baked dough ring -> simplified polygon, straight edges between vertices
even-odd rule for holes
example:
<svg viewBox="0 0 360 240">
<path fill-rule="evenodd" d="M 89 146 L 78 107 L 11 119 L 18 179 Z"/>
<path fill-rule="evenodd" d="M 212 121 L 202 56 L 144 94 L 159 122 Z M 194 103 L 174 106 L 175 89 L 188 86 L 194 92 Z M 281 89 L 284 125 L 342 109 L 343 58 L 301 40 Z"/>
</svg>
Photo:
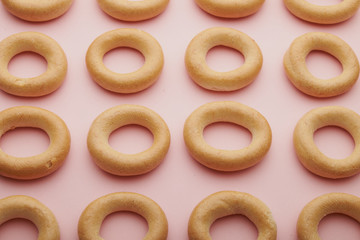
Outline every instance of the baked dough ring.
<svg viewBox="0 0 360 240">
<path fill-rule="evenodd" d="M 227 18 L 239 18 L 248 16 L 253 14 L 258 11 L 265 1 L 266 0 L 249 0 L 251 1 L 243 0 L 194 0 L 201 9 L 210 14 L 218 17 Z"/>
<path fill-rule="evenodd" d="M 346 108 L 337 106 L 330 106 L 326 107 L 322 107 L 311 110 L 300 119 L 295 128 L 293 138 L 295 150 L 300 161 L 304 166 L 306 168 L 313 173 L 326 178 L 340 178 L 349 177 L 359 173 L 360 171 L 360 116 L 356 113 Z M 315 131 L 326 126 L 336 126 L 342 128 L 351 134 L 355 143 L 355 149 L 351 155 L 341 160 L 328 157 L 321 152 L 315 144 L 313 137 Z"/>
<path fill-rule="evenodd" d="M 66 75 L 67 69 L 67 60 L 64 52 L 57 42 L 51 38 L 41 33 L 35 32 L 23 32 L 21 33 L 13 34 L 0 42 L 0 89 L 10 94 L 26 97 L 36 97 L 46 95 L 54 91 L 60 87 Z M 8 65 L 11 59 L 16 55 L 28 51 L 36 53 L 44 57 L 47 62 L 47 71 L 37 77 L 27 78 L 19 78 L 9 73 L 8 69 Z"/>
<path fill-rule="evenodd" d="M 318 97 L 330 97 L 339 95 L 349 90 L 356 82 L 359 76 L 359 63 L 357 57 L 354 52 L 348 44 L 337 36 L 328 33 L 318 32 L 312 32 L 303 35 L 295 39 L 286 53 L 283 61 L 286 73 L 293 85 L 301 91 L 311 96 Z M 343 68 L 343 72 L 338 76 L 328 79 L 319 79 L 310 73 L 306 65 L 306 58 L 309 53 L 315 50 L 323 51 L 333 56 L 339 60 Z"/>
<path fill-rule="evenodd" d="M 255 41 L 245 34 L 232 28 L 216 27 L 205 30 L 192 39 L 186 50 L 185 61 L 187 71 L 191 78 L 199 85 L 204 88 L 215 91 L 232 91 L 240 89 L 250 84 L 255 78 L 261 70 L 263 60 L 261 51 Z M 209 50 L 216 46 L 224 46 L 235 49 L 244 55 L 245 61 L 243 65 L 236 69 L 228 72 L 218 72 L 211 69 L 206 62 L 206 56 Z"/>
<path fill-rule="evenodd" d="M 38 230 L 38 240 L 60 240 L 60 233 L 58 224 L 56 219 L 52 212 L 47 207 L 37 200 L 33 198 L 28 196 L 19 195 L 16 195 L 0 199 L 0 225 L 7 221 L 12 219 L 21 218 L 26 219 L 34 223 Z"/>
<path fill-rule="evenodd" d="M 124 176 L 138 175 L 146 173 L 157 167 L 162 161 L 166 155 L 170 144 L 170 135 L 168 127 L 162 118 L 155 112 L 145 107 L 136 105 L 121 105 L 108 109 L 97 117 L 92 124 L 89 131 L 87 143 L 90 154 L 92 155 L 96 164 L 105 171 L 115 175 Z M 123 126 L 133 124 L 142 126 L 148 129 L 153 134 L 154 140 L 153 145 L 148 149 L 142 152 L 135 154 L 126 154 L 118 152 L 109 145 L 108 138 L 113 131 Z"/>
<path fill-rule="evenodd" d="M 320 237 L 318 233 L 318 225 L 321 220 L 327 215 L 337 213 L 344 214 L 356 220 L 360 223 L 360 198 L 356 197 L 356 196 L 344 193 L 329 193 L 316 198 L 307 204 L 303 209 L 299 216 L 297 224 L 297 234 L 299 240 L 306 240 L 310 239 L 315 240 L 320 240 Z"/>
<path fill-rule="evenodd" d="M 121 93 L 132 93 L 141 91 L 152 85 L 158 78 L 162 70 L 164 62 L 162 49 L 158 42 L 149 34 L 143 31 L 136 29 L 131 29 L 123 28 L 107 32 L 95 39 L 88 49 L 86 57 L 86 62 L 88 70 L 94 81 L 102 87 L 110 91 Z M 139 69 L 131 73 L 127 73 L 123 74 L 114 72 L 110 70 L 104 65 L 103 60 L 104 55 L 111 50 L 120 47 L 127 47 L 135 49 L 142 53 L 145 59 L 144 65 Z"/>
<path fill-rule="evenodd" d="M 272 136 L 270 127 L 266 119 L 257 111 L 245 105 L 236 102 L 226 101 L 219 101 L 205 104 L 194 111 L 186 120 L 183 133 L 186 146 L 192 157 L 200 163 L 212 169 L 223 171 L 235 171 L 244 169 L 252 166 L 256 164 L 263 158 L 270 148 Z M 252 142 L 245 148 L 237 150 L 227 150 L 217 149 L 209 145 L 203 138 L 203 132 L 206 126 L 218 122 L 230 122 L 247 128 L 252 133 Z"/>
<path fill-rule="evenodd" d="M 297 17 L 303 20 L 310 22 L 321 24 L 332 24 L 339 23 L 348 19 L 352 17 L 357 11 L 360 5 L 360 0 L 343 0 L 337 4 L 326 6 L 317 5 L 309 2 L 305 0 L 284 0 L 284 2 L 289 11 Z"/>
<path fill-rule="evenodd" d="M 13 107 L 0 112 L 0 137 L 9 131 L 18 127 L 26 127 L 39 128 L 46 132 L 50 140 L 50 144 L 47 150 L 37 155 L 29 157 L 16 157 L 7 154 L 0 149 L 0 175 L 11 178 L 27 180 L 34 179 L 46 176 L 57 170 L 64 162 L 70 148 L 70 134 L 66 125 L 58 116 L 53 113 L 43 109 L 35 107 L 23 106 Z"/>
<path fill-rule="evenodd" d="M 37 1 L 31 0 L 1 0 L 5 8 L 12 14 L 21 19 L 33 22 L 39 22 L 51 20 L 56 18 L 64 14 L 69 9 L 72 4 L 73 0 L 35 0 Z"/>
<path fill-rule="evenodd" d="M 210 240 L 212 239 L 209 232 L 210 227 L 217 219 L 231 215 L 240 214 L 245 216 L 254 223 L 258 230 L 258 240 L 276 240 L 277 234 L 277 227 L 270 210 L 262 201 L 249 194 L 235 191 L 221 191 L 223 192 L 218 192 L 211 195 L 202 200 L 195 208 L 192 213 L 188 225 L 188 232 L 189 240 Z"/>
<path fill-rule="evenodd" d="M 103 240 L 99 234 L 101 225 L 106 216 L 112 213 L 122 211 L 128 211 L 136 213 L 145 218 L 148 224 L 148 231 L 146 235 L 143 239 L 146 240 L 163 240 L 167 239 L 168 229 L 168 225 L 166 217 L 163 211 L 159 205 L 148 197 L 136 193 L 122 192 L 117 193 L 112 193 L 99 198 L 88 205 L 81 215 L 78 225 L 78 232 L 79 240 Z"/>
<path fill-rule="evenodd" d="M 157 16 L 163 12 L 166 8 L 170 0 L 154 0 L 140 1 L 118 0 L 97 0 L 98 3 L 102 10 L 109 15 L 117 19 L 125 21 L 140 21 L 149 19 Z"/>
</svg>

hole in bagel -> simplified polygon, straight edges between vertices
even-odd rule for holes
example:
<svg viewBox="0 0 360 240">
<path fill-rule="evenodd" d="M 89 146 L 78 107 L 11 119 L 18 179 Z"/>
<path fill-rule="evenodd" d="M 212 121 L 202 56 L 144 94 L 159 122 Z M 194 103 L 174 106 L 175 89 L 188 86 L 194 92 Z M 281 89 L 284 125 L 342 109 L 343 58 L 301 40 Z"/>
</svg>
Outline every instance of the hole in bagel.
<svg viewBox="0 0 360 240">
<path fill-rule="evenodd" d="M 145 59 L 141 52 L 135 49 L 127 47 L 120 47 L 111 50 L 104 55 L 103 61 L 107 68 L 108 68 L 112 71 L 118 73 L 129 73 L 134 72 L 139 69 L 144 65 L 145 61 Z"/>
<path fill-rule="evenodd" d="M 317 5 L 324 6 L 328 6 L 338 4 L 342 2 L 344 0 L 306 0 L 310 3 Z"/>
<path fill-rule="evenodd" d="M 147 128 L 137 125 L 131 124 L 133 125 L 127 125 L 119 128 L 112 132 L 109 138 L 109 144 L 116 150 L 122 153 L 132 154 L 138 153 L 144 151 L 149 148 L 150 148 L 153 142 L 153 136 L 151 132 Z"/>
<path fill-rule="evenodd" d="M 340 239 L 345 240 L 356 240 L 360 239 L 360 224 L 354 219 L 348 216 L 341 214 L 330 214 L 321 220 L 318 227 L 318 231 L 321 239 L 328 240 L 336 240 Z"/>
<path fill-rule="evenodd" d="M 38 238 L 38 231 L 36 227 L 31 221 L 24 219 L 12 219 L 0 225 L 0 239 L 22 240 L 26 239 L 27 240 L 37 240 Z"/>
<path fill-rule="evenodd" d="M 213 123 L 209 125 L 205 128 L 203 133 L 205 141 L 210 145 L 214 147 L 219 149 L 232 150 L 237 150 L 245 147 L 250 144 L 252 139 L 252 135 L 249 130 L 243 127 L 233 123 L 227 122 L 216 122 L 218 123 Z"/>
<path fill-rule="evenodd" d="M 338 159 L 342 159 L 348 157 L 354 150 L 355 145 L 352 136 L 345 130 L 339 127 L 333 126 L 327 126 L 317 130 L 314 135 L 314 141 L 317 146 L 322 153 L 332 158 Z"/>
<path fill-rule="evenodd" d="M 234 70 L 243 65 L 245 60 L 243 54 L 238 51 L 232 48 L 223 46 L 215 46 L 209 50 L 206 57 L 206 61 L 209 67 L 215 71 L 221 72 L 225 72 L 229 71 Z"/>
<path fill-rule="evenodd" d="M 4 134 L 0 139 L 0 148 L 5 152 L 10 155 L 17 157 L 27 157 L 34 156 L 43 152 L 49 147 L 50 141 L 48 135 L 42 130 L 38 128 L 24 127 L 19 127 L 9 131 Z"/>
<path fill-rule="evenodd" d="M 242 215 L 230 215 L 232 216 L 227 216 L 216 220 L 212 225 L 210 229 L 210 234 L 213 240 L 230 240 L 247 239 L 252 240 L 250 239 L 256 240 L 258 236 L 258 232 L 256 226 L 246 217 Z"/>
<path fill-rule="evenodd" d="M 306 59 L 306 64 L 309 71 L 315 76 L 321 79 L 329 79 L 338 76 L 342 73 L 343 70 L 342 65 L 338 60 L 338 59 L 333 56 L 332 55 L 322 51 L 316 51 L 318 50 L 314 51 L 311 51 L 308 55 Z"/>
<path fill-rule="evenodd" d="M 145 219 L 141 216 L 135 213 L 131 212 L 123 211 L 125 212 L 116 212 L 111 214 L 106 217 L 101 226 L 100 232 L 100 236 L 107 240 L 129 239 L 129 240 L 133 239 L 135 240 L 144 238 L 148 230 L 148 225 Z"/>
<path fill-rule="evenodd" d="M 13 75 L 22 78 L 27 78 L 36 77 L 40 75 L 46 71 L 47 69 L 47 62 L 44 57 L 36 53 L 32 52 L 23 52 L 14 56 L 10 61 L 8 65 L 8 71 Z"/>
</svg>

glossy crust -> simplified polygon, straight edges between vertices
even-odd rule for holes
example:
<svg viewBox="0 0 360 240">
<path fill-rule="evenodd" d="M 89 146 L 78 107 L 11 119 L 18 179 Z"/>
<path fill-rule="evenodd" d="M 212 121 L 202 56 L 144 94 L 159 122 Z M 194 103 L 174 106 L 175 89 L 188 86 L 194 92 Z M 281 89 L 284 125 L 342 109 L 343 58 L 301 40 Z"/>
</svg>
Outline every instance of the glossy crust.
<svg viewBox="0 0 360 240">
<path fill-rule="evenodd" d="M 60 233 L 58 224 L 56 219 L 52 212 L 47 207 L 37 200 L 31 197 L 20 195 L 16 195 L 0 199 L 0 225 L 5 222 L 12 219 L 21 218 L 26 219 L 34 223 L 38 230 L 38 240 L 60 240 Z"/>
<path fill-rule="evenodd" d="M 352 176 L 360 172 L 360 116 L 356 113 L 346 108 L 337 106 L 329 106 L 314 109 L 305 114 L 296 125 L 293 136 L 293 140 L 296 153 L 303 166 L 313 173 L 323 177 L 336 179 L 337 178 L 343 178 Z M 313 137 L 315 131 L 325 126 L 336 126 L 344 129 L 353 137 L 355 144 L 355 149 L 351 155 L 341 160 L 328 157 L 321 152 L 315 144 Z"/>
<path fill-rule="evenodd" d="M 232 28 L 216 27 L 203 31 L 193 38 L 187 48 L 185 58 L 185 63 L 187 71 L 192 80 L 200 86 L 206 89 L 216 91 L 232 91 L 240 89 L 250 84 L 255 78 L 261 70 L 263 60 L 261 51 L 255 41 L 245 34 Z M 218 72 L 211 69 L 206 62 L 206 56 L 209 50 L 217 46 L 225 46 L 236 50 L 243 54 L 245 61 L 243 65 L 234 70 L 226 72 Z"/>
<path fill-rule="evenodd" d="M 122 211 L 128 211 L 136 213 L 143 217 L 148 222 L 148 231 L 146 235 L 143 239 L 146 240 L 163 240 L 167 239 L 168 229 L 168 225 L 166 217 L 163 211 L 159 205 L 148 197 L 136 193 L 122 192 L 117 193 L 112 193 L 99 198 L 88 205 L 81 215 L 78 225 L 78 232 L 79 240 L 103 240 L 99 234 L 101 225 L 106 216 L 112 213 Z"/>
<path fill-rule="evenodd" d="M 89 152 L 93 157 L 96 164 L 105 171 L 115 175 L 124 176 L 138 175 L 146 173 L 157 167 L 162 161 L 166 155 L 170 144 L 170 135 L 168 127 L 162 118 L 155 112 L 145 107 L 136 105 L 121 105 L 109 109 L 102 113 L 95 119 L 90 128 L 87 141 Z M 142 152 L 135 154 L 126 154 L 118 152 L 109 145 L 108 138 L 113 131 L 123 126 L 133 124 L 142 126 L 148 129 L 153 134 L 154 142 L 150 148 Z"/>
<path fill-rule="evenodd" d="M 337 36 L 328 33 L 320 32 L 312 32 L 303 35 L 295 39 L 290 46 L 284 57 L 283 61 L 286 73 L 289 79 L 297 89 L 311 96 L 318 97 L 330 97 L 342 94 L 348 91 L 356 82 L 359 76 L 359 63 L 356 55 L 348 44 Z M 329 79 L 320 79 L 314 76 L 308 69 L 306 65 L 306 58 L 310 52 L 315 50 L 319 50 L 327 53 L 337 58 L 342 65 L 343 71 L 340 75 Z"/>
<path fill-rule="evenodd" d="M 254 223 L 258 231 L 258 240 L 276 240 L 277 236 L 277 227 L 270 210 L 262 201 L 249 194 L 240 192 L 230 191 L 221 191 L 213 194 L 207 197 L 196 206 L 191 215 L 188 225 L 188 232 L 189 240 L 210 240 L 212 239 L 209 232 L 210 227 L 217 219 L 231 215 L 240 214 L 245 216 Z"/>
<path fill-rule="evenodd" d="M 305 0 L 284 0 L 284 2 L 289 11 L 297 17 L 303 20 L 314 23 L 323 24 L 333 24 L 342 22 L 352 17 L 357 11 L 360 5 L 360 0 L 343 0 L 337 4 L 325 6 L 317 5 L 309 2 Z"/>
<path fill-rule="evenodd" d="M 194 0 L 201 9 L 210 14 L 218 17 L 227 18 L 239 18 L 248 16 L 253 14 L 259 10 L 265 1 L 266 0 Z"/>
<path fill-rule="evenodd" d="M 344 214 L 360 222 L 360 198 L 356 197 L 356 196 L 344 193 L 329 193 L 316 198 L 307 204 L 303 209 L 298 218 L 297 227 L 297 234 L 299 240 L 319 240 L 321 239 L 318 233 L 318 226 L 320 221 L 326 216 L 330 214 L 337 213 Z"/>
<path fill-rule="evenodd" d="M 18 127 L 26 127 L 39 128 L 46 132 L 50 140 L 50 144 L 47 150 L 37 155 L 29 157 L 16 157 L 7 154 L 0 149 L 0 175 L 11 178 L 27 180 L 34 179 L 46 176 L 54 172 L 63 164 L 70 149 L 70 134 L 63 120 L 53 113 L 43 109 L 35 107 L 23 106 L 13 107 L 0 112 L 0 137 L 8 131 L 12 130 Z"/>
<path fill-rule="evenodd" d="M 183 133 L 186 146 L 192 157 L 200 163 L 212 169 L 223 171 L 236 171 L 251 167 L 259 162 L 267 153 L 271 145 L 272 135 L 270 127 L 266 119 L 257 111 L 245 105 L 235 102 L 225 101 L 206 103 L 194 111 L 186 120 Z M 211 146 L 204 140 L 203 133 L 206 126 L 218 122 L 230 122 L 247 128 L 252 133 L 252 142 L 245 148 L 237 150 L 227 150 L 217 149 Z"/>
<path fill-rule="evenodd" d="M 123 28 L 107 32 L 95 39 L 88 49 L 86 56 L 86 62 L 88 70 L 94 81 L 102 87 L 110 91 L 120 93 L 133 93 L 141 91 L 151 86 L 158 78 L 162 70 L 164 63 L 162 48 L 156 40 L 149 34 L 143 31 L 136 29 L 131 29 Z M 106 53 L 118 47 L 127 47 L 135 49 L 142 53 L 145 59 L 145 63 L 141 68 L 134 72 L 122 74 L 113 72 L 106 67 L 103 62 L 103 58 Z"/>
<path fill-rule="evenodd" d="M 69 9 L 72 4 L 73 0 L 35 0 L 37 1 L 31 0 L 1 0 L 5 8 L 12 14 L 21 19 L 33 22 L 39 22 L 51 20 L 56 18 L 64 14 Z"/>
<path fill-rule="evenodd" d="M 60 87 L 67 73 L 67 60 L 64 52 L 57 42 L 53 39 L 41 33 L 35 32 L 23 32 L 14 34 L 6 38 L 0 42 L 0 89 L 10 94 L 25 97 L 36 97 L 46 95 L 51 93 Z M 27 78 L 19 78 L 9 73 L 8 69 L 8 65 L 11 59 L 16 55 L 28 51 L 36 53 L 44 57 L 47 62 L 47 71 L 37 77 Z"/>
<path fill-rule="evenodd" d="M 170 0 L 154 0 L 140 1 L 118 0 L 96 0 L 103 11 L 114 18 L 125 21 L 140 21 L 149 19 L 157 16 L 163 12 L 166 8 Z"/>
</svg>

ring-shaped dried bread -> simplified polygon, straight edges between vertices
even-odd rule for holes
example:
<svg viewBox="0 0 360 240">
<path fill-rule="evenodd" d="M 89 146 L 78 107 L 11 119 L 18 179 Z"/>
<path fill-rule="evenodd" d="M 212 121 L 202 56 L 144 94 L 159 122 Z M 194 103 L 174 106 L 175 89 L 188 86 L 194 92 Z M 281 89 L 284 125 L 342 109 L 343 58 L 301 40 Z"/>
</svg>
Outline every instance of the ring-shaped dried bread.
<svg viewBox="0 0 360 240">
<path fill-rule="evenodd" d="M 346 215 L 356 220 L 360 223 L 360 198 L 356 196 L 350 194 L 342 193 L 328 193 L 316 198 L 307 204 L 303 209 L 298 218 L 297 227 L 297 235 L 299 240 L 306 240 L 310 239 L 315 240 L 319 240 L 321 239 L 318 233 L 318 226 L 320 221 L 329 214 L 333 214 L 337 213 Z"/>
<path fill-rule="evenodd" d="M 143 240 L 163 240 L 167 239 L 168 227 L 167 219 L 163 211 L 159 205 L 151 199 L 140 194 L 127 192 L 119 192 L 117 193 L 112 193 L 99 198 L 88 205 L 81 215 L 78 225 L 78 232 L 79 240 L 104 240 L 99 234 L 102 222 L 111 213 L 122 211 L 129 211 L 140 215 L 148 222 L 148 231 Z"/>
<path fill-rule="evenodd" d="M 25 97 L 36 97 L 46 95 L 51 93 L 60 87 L 64 80 L 67 72 L 67 61 L 65 53 L 57 42 L 53 39 L 44 34 L 36 32 L 22 32 L 11 35 L 0 42 L 0 89 L 10 94 Z M 24 52 L 34 52 L 44 57 L 47 62 L 47 69 L 45 72 L 38 76 L 30 78 L 23 78 L 17 77 L 8 72 L 8 67 L 9 63 L 14 56 Z"/>
<path fill-rule="evenodd" d="M 222 27 L 215 27 L 203 31 L 193 38 L 187 48 L 185 58 L 185 63 L 188 74 L 196 84 L 206 89 L 216 91 L 232 91 L 240 89 L 252 83 L 255 78 L 261 70 L 263 60 L 261 51 L 256 42 L 247 35 L 235 29 Z M 234 70 L 226 72 L 218 72 L 211 69 L 206 62 L 206 57 L 209 50 L 217 46 L 223 46 L 232 48 L 238 51 L 244 56 L 245 60 L 244 64 Z"/>
<path fill-rule="evenodd" d="M 251 1 L 245 0 L 194 0 L 201 9 L 210 14 L 218 17 L 227 18 L 239 18 L 248 16 L 253 14 L 259 10 L 265 1 L 266 0 L 249 0 Z"/>
<path fill-rule="evenodd" d="M 210 227 L 217 219 L 228 216 L 238 214 L 246 216 L 250 221 L 254 223 L 258 231 L 258 240 L 276 240 L 277 236 L 277 227 L 270 210 L 261 200 L 247 193 L 232 191 L 221 191 L 211 195 L 202 200 L 194 209 L 190 217 L 188 225 L 188 232 L 189 240 L 210 240 L 212 239 L 209 232 Z"/>
<path fill-rule="evenodd" d="M 113 1 L 115 0 L 97 0 L 100 7 L 103 11 L 114 18 L 124 21 L 140 21 L 150 19 L 155 17 L 162 13 L 166 8 L 170 0 L 155 0 L 139 1 L 119 0 Z"/>
<path fill-rule="evenodd" d="M 95 162 L 100 168 L 109 173 L 120 176 L 128 176 L 144 174 L 156 168 L 162 161 L 166 155 L 170 144 L 170 132 L 164 120 L 155 112 L 145 107 L 136 105 L 120 105 L 109 109 L 100 114 L 94 121 L 91 126 L 88 135 L 87 143 L 90 154 L 93 156 Z M 108 140 L 111 133 L 115 130 L 123 126 L 133 124 L 142 126 L 148 129 L 153 135 L 154 140 L 152 146 L 146 150 L 142 152 L 134 154 L 125 154 L 117 151 L 110 146 Z"/>
<path fill-rule="evenodd" d="M 236 171 L 248 168 L 258 163 L 266 154 L 271 146 L 272 134 L 271 129 L 266 119 L 258 112 L 254 109 L 240 103 L 228 101 L 222 101 L 204 104 L 193 112 L 187 119 L 185 123 L 183 133 L 186 146 L 191 156 L 200 163 L 209 168 L 221 171 Z M 218 149 L 211 146 L 204 140 L 203 133 L 205 127 L 216 122 L 230 122 L 247 128 L 252 133 L 252 142 L 245 148 L 237 150 L 228 150 Z"/>
<path fill-rule="evenodd" d="M 342 22 L 352 17 L 357 11 L 360 5 L 360 0 L 343 0 L 337 4 L 325 6 L 313 4 L 306 0 L 283 0 L 287 8 L 292 14 L 301 19 L 309 22 L 321 24 L 334 24 Z"/>
<path fill-rule="evenodd" d="M 70 134 L 66 125 L 62 119 L 53 113 L 41 108 L 26 106 L 15 107 L 9 108 L 0 112 L 0 137 L 9 131 L 19 127 L 24 127 L 39 128 L 46 132 L 50 140 L 50 144 L 46 151 L 34 156 L 28 157 L 16 157 L 7 154 L 0 149 L 0 175 L 10 178 L 28 180 L 35 179 L 46 176 L 52 173 L 62 166 L 67 156 L 70 149 Z"/>
<path fill-rule="evenodd" d="M 0 199 L 0 225 L 7 221 L 18 218 L 22 218 L 30 221 L 35 224 L 38 230 L 38 240 L 60 240 L 60 233 L 58 224 L 56 219 L 50 209 L 43 204 L 37 200 L 31 197 L 22 195 L 15 195 Z"/>
<path fill-rule="evenodd" d="M 356 82 L 359 76 L 359 62 L 357 56 L 349 45 L 339 37 L 328 33 L 320 32 L 312 32 L 302 35 L 294 40 L 285 54 L 283 62 L 286 74 L 289 79 L 297 89 L 308 95 L 321 98 L 336 96 L 347 92 Z M 314 76 L 308 69 L 306 63 L 306 58 L 310 52 L 316 50 L 323 51 L 338 59 L 342 66 L 343 70 L 340 75 L 329 79 L 320 79 Z"/>
<path fill-rule="evenodd" d="M 295 128 L 293 136 L 293 140 L 296 153 L 300 161 L 310 172 L 323 177 L 336 179 L 337 178 L 343 178 L 352 176 L 360 172 L 360 116 L 351 110 L 340 106 L 328 106 L 314 109 L 305 114 L 298 122 Z M 345 130 L 353 137 L 355 144 L 355 148 L 351 155 L 341 160 L 328 157 L 319 150 L 314 141 L 313 136 L 315 131 L 325 126 L 336 126 Z"/>
<path fill-rule="evenodd" d="M 164 64 L 164 59 L 162 49 L 156 39 L 146 32 L 136 29 L 121 28 L 107 32 L 101 35 L 93 41 L 88 50 L 86 56 L 86 62 L 88 70 L 94 81 L 102 87 L 110 91 L 120 93 L 133 93 L 141 91 L 151 86 L 159 77 Z M 142 53 L 145 59 L 144 65 L 139 69 L 130 73 L 117 73 L 112 71 L 105 66 L 103 62 L 103 58 L 106 53 L 116 48 L 120 48 L 121 47 L 128 47 L 137 50 Z"/>
<path fill-rule="evenodd" d="M 1 0 L 4 6 L 10 13 L 19 18 L 28 21 L 35 22 L 39 22 L 48 21 L 59 17 L 69 10 L 72 4 L 73 0 L 35 0 L 37 1 L 29 0 Z"/>
</svg>

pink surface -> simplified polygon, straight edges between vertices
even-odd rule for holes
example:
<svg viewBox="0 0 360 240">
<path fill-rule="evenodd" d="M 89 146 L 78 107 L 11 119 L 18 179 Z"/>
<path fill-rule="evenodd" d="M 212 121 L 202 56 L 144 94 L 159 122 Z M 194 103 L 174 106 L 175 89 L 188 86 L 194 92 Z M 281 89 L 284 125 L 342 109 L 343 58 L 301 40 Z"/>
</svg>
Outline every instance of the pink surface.
<svg viewBox="0 0 360 240">
<path fill-rule="evenodd" d="M 341 105 L 360 113 L 359 101 L 360 87 L 358 82 L 346 95 L 328 99 L 318 99 L 306 96 L 294 88 L 285 76 L 282 64 L 283 55 L 292 41 L 303 33 L 314 31 L 324 31 L 340 36 L 359 54 L 360 48 L 359 22 L 360 14 L 341 24 L 324 26 L 306 23 L 296 18 L 287 11 L 281 0 L 268 0 L 256 15 L 244 19 L 226 20 L 213 17 L 200 10 L 193 1 L 171 1 L 166 11 L 157 18 L 139 23 L 128 23 L 115 20 L 103 13 L 95 1 L 75 1 L 69 12 L 60 18 L 46 23 L 29 23 L 13 17 L 0 5 L 0 39 L 21 31 L 38 31 L 51 36 L 62 46 L 68 58 L 68 74 L 62 87 L 49 96 L 31 99 L 12 96 L 0 91 L 0 109 L 21 105 L 30 105 L 45 108 L 59 115 L 67 124 L 72 135 L 71 151 L 63 167 L 50 176 L 35 181 L 18 181 L 0 177 L 0 198 L 16 194 L 23 194 L 37 198 L 52 210 L 59 222 L 62 239 L 77 239 L 77 222 L 82 211 L 93 200 L 108 193 L 123 191 L 137 192 L 153 199 L 162 207 L 169 221 L 169 239 L 187 239 L 187 224 L 191 211 L 204 197 L 221 190 L 235 190 L 250 193 L 265 202 L 272 212 L 278 227 L 278 239 L 296 239 L 296 224 L 298 215 L 304 205 L 317 196 L 331 192 L 345 192 L 360 196 L 360 175 L 342 180 L 329 180 L 310 174 L 297 160 L 292 144 L 292 132 L 298 120 L 308 111 L 316 107 L 332 105 Z M 222 100 L 237 101 L 255 108 L 267 118 L 273 131 L 273 141 L 270 151 L 261 163 L 249 169 L 233 173 L 223 173 L 210 170 L 194 161 L 187 153 L 182 136 L 183 124 L 191 112 L 204 103 Z M 134 177 L 116 177 L 103 172 L 93 162 L 87 150 L 86 139 L 88 130 L 95 117 L 108 108 L 124 103 L 143 105 L 152 109 L 162 116 L 169 126 L 172 142 L 167 156 L 158 168 L 146 175 Z M 85 54 L 90 43 L 98 36 L 107 31 L 122 27 L 139 28 L 153 35 L 163 47 L 165 64 L 161 77 L 154 86 L 138 94 L 124 95 L 111 93 L 101 88 L 91 80 L 85 65 Z M 185 49 L 193 37 L 201 31 L 214 26 L 232 27 L 244 32 L 253 38 L 261 48 L 264 58 L 263 68 L 254 83 L 242 90 L 229 93 L 217 93 L 204 90 L 192 82 L 187 75 L 184 64 Z M 46 149 L 48 142 L 46 135 L 39 130 L 14 130 L 1 138 L 0 147 L 10 154 L 21 156 L 33 155 Z M 146 223 L 142 218 L 130 213 L 116 213 L 107 218 L 100 233 L 107 240 L 114 240 L 121 236 L 127 239 L 141 239 L 147 231 Z M 208 128 L 205 133 L 206 140 L 214 146 L 229 149 L 244 147 L 251 141 L 251 136 L 245 129 L 229 124 L 217 124 Z M 354 146 L 351 136 L 342 130 L 329 127 L 316 134 L 315 140 L 322 151 L 330 156 L 341 158 L 350 154 Z M 216 222 L 211 230 L 213 239 L 256 239 L 256 228 L 245 217 L 229 217 Z M 146 149 L 152 142 L 152 135 L 144 128 L 131 126 L 115 132 L 109 142 L 117 150 L 132 153 Z M 325 239 L 360 239 L 360 226 L 350 218 L 339 215 L 327 217 L 320 225 L 320 235 Z M 105 57 L 105 62 L 109 68 L 122 72 L 129 72 L 141 66 L 143 59 L 135 50 L 114 50 Z M 46 69 L 46 62 L 35 54 L 23 54 L 12 61 L 9 68 L 12 73 L 19 76 L 35 76 Z M 324 78 L 335 76 L 341 72 L 341 65 L 329 55 L 315 52 L 308 59 L 309 68 L 316 75 Z M 220 47 L 211 51 L 208 57 L 209 66 L 222 71 L 233 69 L 243 62 L 242 55 L 226 48 Z M 36 239 L 36 228 L 27 221 L 13 220 L 0 227 L 0 239 Z M 311 0 L 316 3 L 324 2 L 319 0 Z M 328 0 L 328 4 L 339 2 Z"/>
</svg>

